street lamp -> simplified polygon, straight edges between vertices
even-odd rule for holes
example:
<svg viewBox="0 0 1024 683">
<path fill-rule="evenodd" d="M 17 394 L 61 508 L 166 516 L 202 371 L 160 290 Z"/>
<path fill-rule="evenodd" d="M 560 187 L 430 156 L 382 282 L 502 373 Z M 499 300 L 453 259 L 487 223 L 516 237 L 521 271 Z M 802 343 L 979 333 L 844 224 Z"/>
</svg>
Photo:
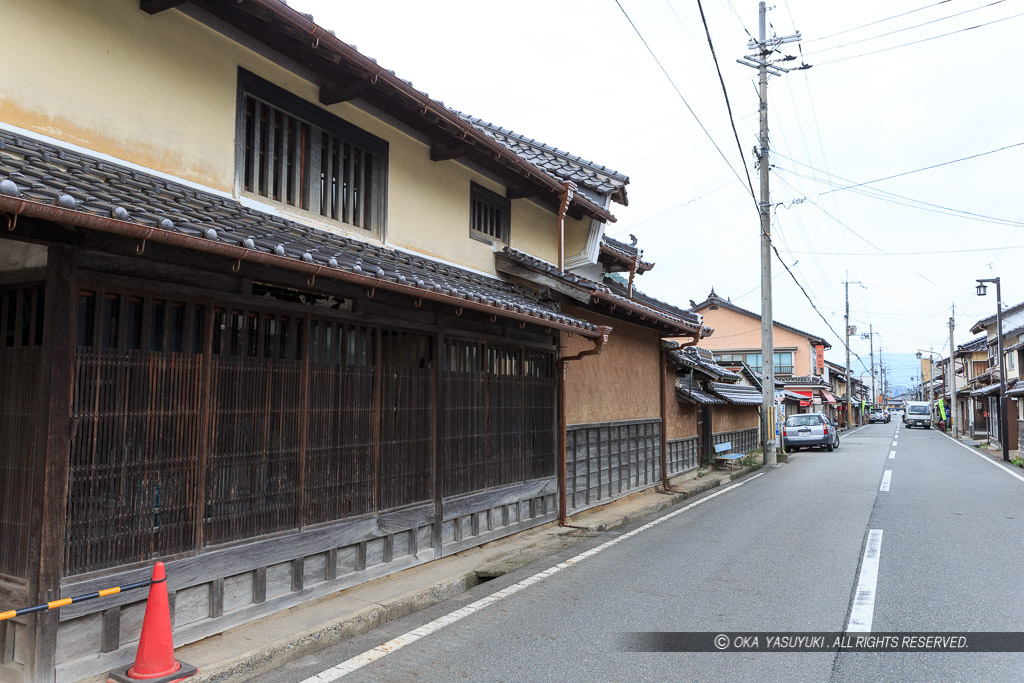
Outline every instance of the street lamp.
<svg viewBox="0 0 1024 683">
<path fill-rule="evenodd" d="M 1000 277 L 986 279 L 977 279 L 978 284 L 976 290 L 978 296 L 985 296 L 987 289 L 984 283 L 995 283 L 996 287 L 997 307 L 997 347 L 1000 376 L 999 405 L 998 411 L 999 429 L 999 438 L 1002 450 L 1002 460 L 1009 462 L 1009 450 L 1006 435 L 1006 379 L 1005 362 L 1003 346 L 1003 333 Z"/>
<path fill-rule="evenodd" d="M 918 360 L 922 359 L 922 355 L 925 353 L 929 354 L 930 366 L 929 378 L 927 392 L 928 390 L 929 414 L 929 424 L 934 426 L 934 422 L 931 404 L 933 399 L 933 393 L 932 389 L 934 382 L 934 364 L 931 360 L 931 356 L 939 356 L 932 351 L 928 351 L 918 350 L 915 354 Z M 923 381 L 923 373 L 922 375 L 922 383 Z"/>
</svg>

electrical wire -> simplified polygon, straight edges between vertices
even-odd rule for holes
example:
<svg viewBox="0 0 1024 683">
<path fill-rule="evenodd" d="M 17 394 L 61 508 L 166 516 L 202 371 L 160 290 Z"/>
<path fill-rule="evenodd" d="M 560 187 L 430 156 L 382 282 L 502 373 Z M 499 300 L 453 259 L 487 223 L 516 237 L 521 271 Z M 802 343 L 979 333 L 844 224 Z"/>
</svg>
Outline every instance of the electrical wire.
<svg viewBox="0 0 1024 683">
<path fill-rule="evenodd" d="M 704 12 L 701 0 L 697 0 L 697 3 L 707 38 L 709 47 L 723 93 L 727 109 L 728 116 L 746 176 L 751 195 L 755 200 L 756 205 L 756 194 L 750 176 L 736 128 L 731 106 L 724 81 L 713 45 L 709 29 Z M 758 204 L 758 212 L 760 217 L 761 208 Z"/>
<path fill-rule="evenodd" d="M 742 184 L 743 180 L 723 152 L 695 112 L 689 104 L 678 87 L 648 43 L 619 0 L 615 0 L 616 4 L 671 85 L 678 96 L 684 104 L 719 154 L 733 173 Z M 757 207 L 756 195 L 752 194 L 752 199 Z"/>
<path fill-rule="evenodd" d="M 855 194 L 884 202 L 915 209 L 926 212 L 955 217 L 978 222 L 1011 227 L 1024 227 L 1024 217 L 1020 220 L 1010 219 L 985 215 L 935 204 L 872 188 L 866 189 L 860 188 L 852 190 Z M 811 179 L 813 178 L 777 165 L 773 167 L 778 171 L 798 178 Z M 820 193 L 818 199 L 826 193 Z M 795 198 L 800 201 L 805 198 Z"/>
<path fill-rule="evenodd" d="M 992 150 L 920 168 L 895 174 L 888 176 L 847 186 L 832 189 L 827 192 L 822 194 L 855 188 L 917 173 L 985 156 L 1017 147 L 1024 146 L 1024 142 L 1018 142 Z"/>
<path fill-rule="evenodd" d="M 1005 249 L 1024 249 L 1024 245 L 1014 245 L 1010 246 L 948 250 L 921 251 L 887 252 L 893 256 L 934 255 L 954 254 L 999 251 Z M 797 250 L 789 252 L 795 255 L 829 255 L 859 257 L 864 256 L 879 256 L 878 252 L 830 252 L 808 251 Z"/>
<path fill-rule="evenodd" d="M 836 175 L 835 178 L 851 184 L 843 186 L 838 186 L 830 181 L 833 186 L 828 192 L 819 193 L 818 197 L 843 190 L 854 189 L 855 193 L 874 198 L 914 208 L 912 204 L 919 204 L 941 210 L 935 212 L 971 219 L 1017 227 L 1024 225 L 1022 221 L 986 215 L 936 204 L 913 198 L 877 188 L 869 188 L 865 191 L 858 192 L 855 188 L 859 188 L 886 179 L 858 183 L 840 176 Z M 776 150 L 772 150 L 772 154 L 814 171 L 819 169 L 781 153 Z M 1018 143 L 1004 148 L 944 163 L 936 166 L 952 164 L 965 159 L 970 159 L 1024 144 Z M 803 178 L 808 177 L 775 164 L 777 170 Z M 885 195 L 912 203 L 908 204 L 883 197 L 877 195 Z M 912 171 L 898 175 L 906 175 L 916 171 Z"/>
<path fill-rule="evenodd" d="M 940 5 L 950 2 L 950 0 L 939 0 L 941 1 L 930 4 L 926 6 L 874 21 L 855 27 L 847 29 L 823 36 L 805 41 L 807 43 L 816 42 L 854 31 L 898 18 Z"/>
<path fill-rule="evenodd" d="M 914 41 L 877 50 L 850 56 L 835 59 L 817 63 L 813 66 L 822 66 L 841 62 L 886 52 L 897 49 L 922 43 L 937 39 L 946 37 L 983 27 L 988 26 L 1019 17 L 1024 16 L 1024 12 L 1018 14 L 950 32 Z"/>
<path fill-rule="evenodd" d="M 811 52 L 805 54 L 809 56 L 847 47 L 874 40 L 943 21 L 1000 4 L 1007 0 L 995 0 L 985 5 L 984 5 L 941 17 L 915 25 L 905 27 L 848 43 L 825 48 Z"/>
</svg>

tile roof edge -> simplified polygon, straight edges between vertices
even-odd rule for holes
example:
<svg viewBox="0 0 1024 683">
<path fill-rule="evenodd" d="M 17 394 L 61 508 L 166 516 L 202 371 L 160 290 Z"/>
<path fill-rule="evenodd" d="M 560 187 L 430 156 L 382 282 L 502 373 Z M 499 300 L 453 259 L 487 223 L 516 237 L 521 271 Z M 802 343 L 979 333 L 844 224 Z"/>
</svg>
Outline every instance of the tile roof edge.
<svg viewBox="0 0 1024 683">
<path fill-rule="evenodd" d="M 622 173 L 608 167 L 583 158 L 561 149 L 482 119 L 460 111 L 452 110 L 458 115 L 468 121 L 475 126 L 479 126 L 499 133 L 563 158 L 569 161 L 588 167 L 592 170 L 605 174 L 619 181 L 624 185 L 629 184 L 629 177 Z"/>
</svg>

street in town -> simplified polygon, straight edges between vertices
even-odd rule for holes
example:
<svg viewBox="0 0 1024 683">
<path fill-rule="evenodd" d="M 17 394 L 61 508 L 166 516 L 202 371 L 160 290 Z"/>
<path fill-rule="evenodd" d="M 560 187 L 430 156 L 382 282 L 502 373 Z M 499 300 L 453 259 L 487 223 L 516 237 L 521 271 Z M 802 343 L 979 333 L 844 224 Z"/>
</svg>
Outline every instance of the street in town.
<svg viewBox="0 0 1024 683">
<path fill-rule="evenodd" d="M 932 430 L 908 430 L 894 423 L 869 425 L 846 435 L 836 452 L 803 451 L 794 455 L 789 463 L 745 477 L 708 500 L 601 551 L 358 668 L 353 661 L 374 648 L 438 620 L 450 620 L 453 612 L 672 512 L 665 513 L 567 550 L 562 557 L 548 557 L 428 609 L 284 666 L 253 680 L 264 681 L 344 680 L 341 670 L 352 670 L 346 680 L 400 681 L 417 680 L 862 680 L 932 678 L 985 681 L 1016 679 L 1024 662 L 1022 653 L 656 653 L 623 651 L 623 633 L 644 631 L 697 632 L 855 632 L 850 619 L 869 617 L 872 632 L 961 632 L 1014 631 L 1024 618 L 1024 605 L 1007 597 L 1014 570 L 1024 558 L 1019 520 L 1024 518 L 1023 478 L 980 453 Z M 868 539 L 879 532 L 877 583 L 869 604 L 854 605 Z"/>
</svg>

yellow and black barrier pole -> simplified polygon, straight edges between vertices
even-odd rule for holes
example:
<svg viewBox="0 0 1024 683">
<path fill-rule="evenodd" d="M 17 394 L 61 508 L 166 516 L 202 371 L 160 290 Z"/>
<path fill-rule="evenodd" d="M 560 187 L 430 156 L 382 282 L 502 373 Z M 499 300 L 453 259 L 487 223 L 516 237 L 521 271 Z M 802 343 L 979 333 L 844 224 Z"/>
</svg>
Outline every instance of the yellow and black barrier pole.
<svg viewBox="0 0 1024 683">
<path fill-rule="evenodd" d="M 0 621 L 11 619 L 18 616 L 54 609 L 69 605 L 103 597 L 109 596 L 136 589 L 149 587 L 158 581 L 147 580 L 141 582 L 133 583 L 100 590 L 89 594 L 51 601 L 46 603 L 25 608 L 0 612 Z M 159 581 L 166 581 L 165 578 Z"/>
</svg>

